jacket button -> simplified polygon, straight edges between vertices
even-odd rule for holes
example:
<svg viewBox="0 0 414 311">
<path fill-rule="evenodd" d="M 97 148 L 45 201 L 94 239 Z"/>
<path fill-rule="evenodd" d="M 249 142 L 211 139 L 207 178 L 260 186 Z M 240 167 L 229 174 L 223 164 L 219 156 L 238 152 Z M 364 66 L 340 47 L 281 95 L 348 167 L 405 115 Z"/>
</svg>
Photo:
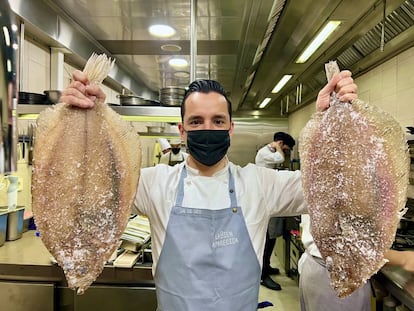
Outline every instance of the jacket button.
<svg viewBox="0 0 414 311">
<path fill-rule="evenodd" d="M 232 207 L 232 212 L 235 213 L 237 213 L 237 208 L 235 206 L 233 209 Z"/>
</svg>

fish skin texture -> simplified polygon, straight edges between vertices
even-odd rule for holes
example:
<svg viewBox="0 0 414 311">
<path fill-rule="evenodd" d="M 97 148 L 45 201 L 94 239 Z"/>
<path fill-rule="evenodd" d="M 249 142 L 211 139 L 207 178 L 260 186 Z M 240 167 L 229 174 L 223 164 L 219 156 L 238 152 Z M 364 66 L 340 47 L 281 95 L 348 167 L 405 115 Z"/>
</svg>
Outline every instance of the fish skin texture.
<svg viewBox="0 0 414 311">
<path fill-rule="evenodd" d="M 390 115 L 377 107 L 366 103 L 358 99 L 348 103 L 337 103 L 332 99 L 330 108 L 323 112 L 316 112 L 300 134 L 299 142 L 303 186 L 311 221 L 311 232 L 329 271 L 332 286 L 340 297 L 346 297 L 360 287 L 387 262 L 383 256 L 393 243 L 397 227 L 405 206 L 410 164 L 405 134 L 398 122 Z"/>
<path fill-rule="evenodd" d="M 43 242 L 63 270 L 69 287 L 81 294 L 95 281 L 102 271 L 106 262 L 119 245 L 120 238 L 126 226 L 137 187 L 141 163 L 141 150 L 139 138 L 130 123 L 123 121 L 107 104 L 98 104 L 92 109 L 81 109 L 61 103 L 42 112 L 38 118 L 35 136 L 32 182 L 32 207 L 37 227 Z"/>
</svg>

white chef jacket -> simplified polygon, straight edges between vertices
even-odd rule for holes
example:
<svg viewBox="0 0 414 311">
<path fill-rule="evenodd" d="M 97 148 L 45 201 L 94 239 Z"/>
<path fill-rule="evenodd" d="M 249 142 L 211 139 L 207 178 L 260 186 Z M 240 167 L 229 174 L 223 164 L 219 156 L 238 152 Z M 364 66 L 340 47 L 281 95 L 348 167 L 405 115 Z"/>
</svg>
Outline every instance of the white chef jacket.
<svg viewBox="0 0 414 311">
<path fill-rule="evenodd" d="M 301 216 L 301 225 L 300 223 L 301 231 L 301 237 L 302 243 L 306 252 L 304 252 L 299 260 L 298 265 L 298 270 L 300 274 L 302 270 L 302 265 L 307 256 L 311 255 L 315 257 L 322 258 L 322 256 L 318 248 L 317 247 L 313 238 L 310 231 L 310 216 L 307 214 Z"/>
<path fill-rule="evenodd" d="M 260 264 L 262 263 L 265 238 L 269 217 L 274 216 L 290 216 L 302 214 L 307 212 L 302 189 L 300 171 L 276 171 L 250 164 L 242 168 L 230 162 L 212 177 L 200 176 L 197 170 L 190 167 L 182 162 L 174 166 L 160 164 L 154 167 L 145 168 L 141 169 L 141 174 L 132 212 L 145 215 L 149 218 L 151 226 L 153 265 L 153 273 L 155 273 L 157 263 L 165 238 L 166 229 L 169 219 L 171 209 L 175 202 L 181 171 L 184 165 L 186 165 L 188 174 L 184 181 L 184 193 L 183 206 L 189 206 L 211 210 L 222 209 L 230 206 L 230 200 L 228 191 L 229 167 L 234 177 L 238 205 L 242 208 L 250 238 Z"/>
<path fill-rule="evenodd" d="M 257 165 L 263 167 L 271 168 L 275 168 L 275 164 L 279 164 L 284 162 L 285 161 L 284 154 L 282 154 L 273 148 L 268 144 L 260 149 L 257 153 L 255 159 L 256 166 Z"/>
<path fill-rule="evenodd" d="M 162 155 L 159 163 L 166 164 L 168 165 L 170 160 L 170 154 L 171 156 L 171 161 L 185 161 L 188 156 L 189 155 L 185 152 L 181 151 L 177 154 L 172 153 L 171 151 L 167 153 Z"/>
</svg>

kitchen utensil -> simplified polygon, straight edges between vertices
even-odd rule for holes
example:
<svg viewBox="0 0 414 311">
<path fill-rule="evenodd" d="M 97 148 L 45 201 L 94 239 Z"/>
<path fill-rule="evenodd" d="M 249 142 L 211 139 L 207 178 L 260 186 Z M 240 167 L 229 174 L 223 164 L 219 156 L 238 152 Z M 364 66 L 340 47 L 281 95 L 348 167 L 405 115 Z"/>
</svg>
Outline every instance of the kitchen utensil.
<svg viewBox="0 0 414 311">
<path fill-rule="evenodd" d="M 29 142 L 28 159 L 28 164 L 31 165 L 32 165 L 33 155 L 34 135 L 34 128 L 33 124 L 30 124 L 29 129 Z"/>
<path fill-rule="evenodd" d="M 1 74 L 0 83 L 0 140 L 1 144 L 0 153 L 0 174 L 13 172 L 17 170 L 17 148 L 18 138 L 17 115 L 16 108 L 18 100 L 18 95 L 19 59 L 18 55 L 21 49 L 19 45 L 19 29 L 15 14 L 10 10 L 9 1 L 5 0 L 0 0 L 0 26 L 2 30 L 2 34 L 0 37 L 1 52 L 0 63 L 0 70 Z"/>
<path fill-rule="evenodd" d="M 117 95 L 117 99 L 118 97 L 120 100 L 120 104 L 124 106 L 146 106 L 151 105 L 151 102 L 141 97 L 140 97 L 133 95 Z"/>
<path fill-rule="evenodd" d="M 165 106 L 180 106 L 185 94 L 185 90 L 184 88 L 174 87 L 166 87 L 161 89 L 160 88 L 160 92 L 159 96 L 161 104 Z"/>
</svg>

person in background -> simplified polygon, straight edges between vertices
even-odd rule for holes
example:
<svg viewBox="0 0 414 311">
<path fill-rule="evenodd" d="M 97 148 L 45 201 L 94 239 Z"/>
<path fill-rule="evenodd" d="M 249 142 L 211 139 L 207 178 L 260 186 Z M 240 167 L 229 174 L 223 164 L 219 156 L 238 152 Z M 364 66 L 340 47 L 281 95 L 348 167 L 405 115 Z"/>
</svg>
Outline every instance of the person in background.
<svg viewBox="0 0 414 311">
<path fill-rule="evenodd" d="M 228 160 L 227 154 L 234 128 L 231 102 L 222 86 L 214 80 L 198 80 L 191 83 L 187 89 L 181 105 L 181 121 L 179 128 L 182 140 L 190 151 L 187 160 L 174 166 L 158 165 L 141 169 L 138 188 L 131 212 L 146 215 L 150 220 L 153 263 L 152 267 L 156 289 L 158 310 L 249 311 L 257 310 L 261 268 L 267 225 L 270 217 L 299 215 L 307 212 L 302 187 L 300 171 L 277 171 L 249 164 L 244 167 L 237 166 Z M 105 94 L 99 86 L 90 83 L 82 72 L 74 71 L 73 82 L 62 93 L 61 101 L 82 108 L 89 108 L 105 102 Z M 322 111 L 329 107 L 330 94 L 335 90 L 341 101 L 346 102 L 357 98 L 356 87 L 349 71 L 343 71 L 333 77 L 319 93 L 316 103 L 317 110 Z"/>
<path fill-rule="evenodd" d="M 181 140 L 179 139 L 175 139 L 171 141 L 171 150 L 168 152 L 162 155 L 160 160 L 160 164 L 166 164 L 172 166 L 182 162 L 187 158 L 188 154 L 185 152 L 181 150 Z"/>
<path fill-rule="evenodd" d="M 271 278 L 271 275 L 276 275 L 280 273 L 279 269 L 271 267 L 270 263 L 273 250 L 276 243 L 277 237 L 282 236 L 284 219 L 283 217 L 273 217 L 269 220 L 264 251 L 263 263 L 261 279 L 261 284 L 266 287 L 272 290 L 281 290 L 281 285 Z M 276 132 L 272 142 L 259 149 L 256 155 L 255 160 L 256 165 L 274 169 L 276 168 L 276 164 L 280 164 L 285 162 L 285 152 L 292 150 L 295 144 L 295 141 L 292 136 L 284 132 Z"/>
<path fill-rule="evenodd" d="M 166 154 L 171 151 L 171 146 L 167 139 L 163 138 L 160 138 L 159 141 L 161 148 L 162 153 L 163 155 Z"/>
<path fill-rule="evenodd" d="M 167 139 L 163 138 L 159 138 L 158 141 L 158 143 L 155 143 L 154 148 L 154 157 L 153 164 L 154 166 L 160 163 L 160 158 L 161 160 L 162 155 L 170 151 L 171 150 L 171 146 Z"/>
<path fill-rule="evenodd" d="M 295 144 L 295 141 L 292 136 L 284 132 L 276 132 L 274 135 L 273 141 L 260 149 L 258 151 L 255 158 L 255 164 L 260 166 L 275 169 L 277 164 L 281 164 L 285 162 L 285 153 L 286 153 L 292 150 Z"/>
<path fill-rule="evenodd" d="M 371 311 L 371 285 L 369 281 L 350 295 L 344 298 L 339 298 L 335 290 L 331 287 L 329 273 L 326 268 L 321 255 L 314 241 L 310 231 L 310 215 L 301 215 L 301 226 L 302 230 L 301 237 L 305 250 L 299 261 L 298 268 L 300 276 L 299 282 L 300 294 L 301 311 Z M 414 251 L 398 251 L 389 249 L 385 254 L 385 258 L 389 260 L 388 265 L 392 265 L 399 266 L 410 272 L 414 272 Z"/>
</svg>

